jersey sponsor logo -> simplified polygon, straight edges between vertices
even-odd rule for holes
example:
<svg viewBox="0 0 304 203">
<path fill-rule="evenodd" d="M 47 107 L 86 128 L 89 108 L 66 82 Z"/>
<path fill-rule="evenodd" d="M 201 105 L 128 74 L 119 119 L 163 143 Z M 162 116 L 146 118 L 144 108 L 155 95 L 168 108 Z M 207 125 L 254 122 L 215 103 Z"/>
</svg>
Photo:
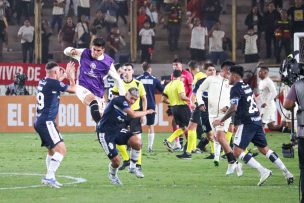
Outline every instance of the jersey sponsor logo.
<svg viewBox="0 0 304 203">
<path fill-rule="evenodd" d="M 62 82 L 60 82 L 60 86 L 63 87 L 66 85 Z"/>
<path fill-rule="evenodd" d="M 141 82 L 144 84 L 148 84 L 153 85 L 153 79 L 141 79 Z"/>
</svg>

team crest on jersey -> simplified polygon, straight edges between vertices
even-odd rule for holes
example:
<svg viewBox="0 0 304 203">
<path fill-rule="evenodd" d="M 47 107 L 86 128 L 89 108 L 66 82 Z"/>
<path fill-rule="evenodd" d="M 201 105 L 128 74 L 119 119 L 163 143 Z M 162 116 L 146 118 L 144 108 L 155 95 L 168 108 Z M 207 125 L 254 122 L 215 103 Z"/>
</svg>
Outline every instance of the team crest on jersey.
<svg viewBox="0 0 304 203">
<path fill-rule="evenodd" d="M 91 63 L 90 66 L 90 68 L 94 70 L 95 68 L 96 70 L 96 64 L 95 63 Z"/>
<path fill-rule="evenodd" d="M 62 82 L 60 82 L 60 86 L 63 87 L 66 85 Z"/>
<path fill-rule="evenodd" d="M 128 107 L 129 105 L 127 101 L 124 101 L 123 104 L 124 106 Z"/>
</svg>

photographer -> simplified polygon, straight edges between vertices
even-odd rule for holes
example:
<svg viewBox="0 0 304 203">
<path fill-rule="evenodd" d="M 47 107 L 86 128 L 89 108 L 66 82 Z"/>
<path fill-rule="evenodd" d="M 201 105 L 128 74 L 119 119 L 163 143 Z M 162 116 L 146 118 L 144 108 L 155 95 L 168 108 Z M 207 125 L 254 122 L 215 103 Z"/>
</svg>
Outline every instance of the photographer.
<svg viewBox="0 0 304 203">
<path fill-rule="evenodd" d="M 6 95 L 29 95 L 29 93 L 26 88 L 25 85 L 26 79 L 27 81 L 27 76 L 25 74 L 21 73 L 16 73 L 16 74 L 14 78 L 14 82 L 8 86 L 6 91 L 5 94 Z"/>
<path fill-rule="evenodd" d="M 292 85 L 284 102 L 284 108 L 289 109 L 287 110 L 292 110 L 296 103 L 299 105 L 297 113 L 297 123 L 298 127 L 297 128 L 298 148 L 299 165 L 300 169 L 300 180 L 302 197 L 301 199 L 301 203 L 304 203 L 304 197 L 303 199 L 304 189 L 304 110 L 304 94 L 303 90 L 304 84 L 304 79 L 301 79 L 297 81 Z"/>
</svg>

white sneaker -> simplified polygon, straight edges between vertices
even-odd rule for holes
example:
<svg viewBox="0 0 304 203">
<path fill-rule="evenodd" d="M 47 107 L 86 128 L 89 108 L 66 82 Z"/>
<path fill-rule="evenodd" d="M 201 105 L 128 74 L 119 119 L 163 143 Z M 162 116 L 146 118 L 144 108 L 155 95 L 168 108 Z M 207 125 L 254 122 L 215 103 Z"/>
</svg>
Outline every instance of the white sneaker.
<svg viewBox="0 0 304 203">
<path fill-rule="evenodd" d="M 264 184 L 268 178 L 272 175 L 272 171 L 268 169 L 265 169 L 264 172 L 263 171 L 260 175 L 260 180 L 258 184 L 256 185 L 260 186 Z"/>
<path fill-rule="evenodd" d="M 243 175 L 242 164 L 241 163 L 237 163 L 237 165 L 235 169 L 237 176 L 239 177 Z"/>
<path fill-rule="evenodd" d="M 294 182 L 294 178 L 293 174 L 291 174 L 288 170 L 285 174 L 285 172 L 283 173 L 287 181 L 288 186 L 289 185 L 293 183 Z"/>
<path fill-rule="evenodd" d="M 108 176 L 108 177 L 112 184 L 117 185 L 122 185 L 122 183 L 117 175 L 113 175 L 109 173 Z"/>
<path fill-rule="evenodd" d="M 60 183 L 55 180 L 57 179 L 48 179 L 44 177 L 41 181 L 41 183 L 48 186 L 52 188 L 61 188 L 63 185 Z"/>
<path fill-rule="evenodd" d="M 140 178 L 144 178 L 144 173 L 143 175 L 142 171 L 140 167 L 136 167 L 134 168 L 129 168 L 129 172 L 134 174 L 136 177 Z"/>
<path fill-rule="evenodd" d="M 227 167 L 226 175 L 228 176 L 234 173 L 235 170 L 237 166 L 237 163 L 236 162 L 232 164 L 228 164 L 228 169 Z"/>
</svg>

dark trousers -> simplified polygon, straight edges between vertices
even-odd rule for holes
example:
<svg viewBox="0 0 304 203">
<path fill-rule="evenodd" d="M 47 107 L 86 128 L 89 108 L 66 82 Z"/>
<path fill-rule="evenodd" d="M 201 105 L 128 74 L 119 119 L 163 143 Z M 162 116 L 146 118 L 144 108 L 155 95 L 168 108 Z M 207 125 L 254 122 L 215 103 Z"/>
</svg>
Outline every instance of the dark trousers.
<svg viewBox="0 0 304 203">
<path fill-rule="evenodd" d="M 152 45 L 141 45 L 141 62 L 147 61 L 145 62 L 151 63 L 151 52 L 150 50 L 152 49 Z"/>
<path fill-rule="evenodd" d="M 31 42 L 24 42 L 26 43 L 22 43 L 22 49 L 23 63 L 26 63 L 27 61 L 27 54 L 29 54 L 29 61 L 27 62 L 32 63 L 33 61 L 33 43 Z"/>
<path fill-rule="evenodd" d="M 301 199 L 301 203 L 304 203 L 304 138 L 299 138 L 298 141 L 298 156 L 299 160 L 300 176 L 301 192 L 302 194 Z"/>
<path fill-rule="evenodd" d="M 272 52 L 272 42 L 274 45 L 274 50 L 276 50 L 275 38 L 274 33 L 275 32 L 265 32 L 266 49 L 266 54 L 267 58 L 271 58 Z"/>
<path fill-rule="evenodd" d="M 281 63 L 281 52 L 284 47 L 284 49 L 285 53 L 284 58 L 290 54 L 291 48 L 291 41 L 292 43 L 291 39 L 277 39 L 276 42 L 276 47 L 275 51 L 276 61 L 277 63 Z"/>
<path fill-rule="evenodd" d="M 51 25 L 52 30 L 54 31 L 55 26 L 57 23 L 58 29 L 58 33 L 59 31 L 62 27 L 63 15 L 53 15 Z"/>
<path fill-rule="evenodd" d="M 180 33 L 181 25 L 178 23 L 168 23 L 167 27 L 168 31 L 168 43 L 170 50 L 173 50 L 178 48 L 178 42 Z"/>
</svg>

